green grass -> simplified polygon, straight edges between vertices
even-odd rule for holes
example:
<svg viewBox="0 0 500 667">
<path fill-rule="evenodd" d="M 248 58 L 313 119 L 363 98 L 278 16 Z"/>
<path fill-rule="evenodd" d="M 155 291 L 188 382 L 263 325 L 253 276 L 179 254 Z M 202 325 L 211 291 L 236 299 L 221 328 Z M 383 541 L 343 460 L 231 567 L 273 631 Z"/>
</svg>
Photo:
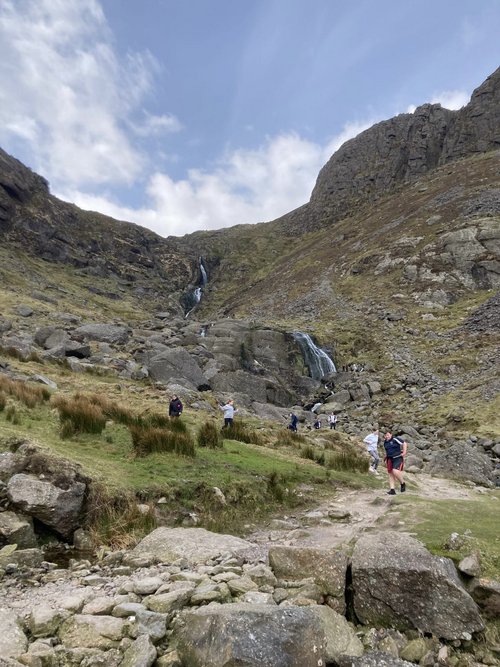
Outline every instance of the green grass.
<svg viewBox="0 0 500 667">
<path fill-rule="evenodd" d="M 404 497 L 398 496 L 394 506 L 398 509 L 404 509 L 405 519 L 405 530 L 411 530 L 434 554 L 451 558 L 456 562 L 477 549 L 481 555 L 482 575 L 496 578 L 500 577 L 500 534 L 499 527 L 500 505 L 500 491 L 492 491 L 475 499 L 469 500 L 445 500 L 435 499 L 430 501 L 412 496 Z M 457 551 L 448 551 L 445 547 L 447 541 L 452 532 L 467 536 L 463 547 Z"/>
</svg>

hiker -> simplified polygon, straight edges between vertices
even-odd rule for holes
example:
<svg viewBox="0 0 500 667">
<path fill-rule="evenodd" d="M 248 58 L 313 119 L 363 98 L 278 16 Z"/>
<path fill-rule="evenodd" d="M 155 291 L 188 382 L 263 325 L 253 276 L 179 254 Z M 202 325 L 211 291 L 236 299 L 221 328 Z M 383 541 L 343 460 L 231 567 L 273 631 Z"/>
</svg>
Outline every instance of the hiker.
<svg viewBox="0 0 500 667">
<path fill-rule="evenodd" d="M 319 416 L 317 416 L 315 421 L 313 425 L 313 428 L 316 429 L 320 429 L 322 424 L 321 425 L 321 420 Z"/>
<path fill-rule="evenodd" d="M 336 415 L 335 415 L 333 411 L 328 417 L 328 422 L 330 426 L 330 429 L 336 430 L 336 427 L 338 419 Z"/>
<path fill-rule="evenodd" d="M 393 436 L 392 432 L 388 430 L 384 436 L 384 440 L 385 456 L 384 461 L 386 462 L 389 479 L 390 488 L 387 495 L 396 495 L 395 486 L 397 480 L 400 484 L 400 492 L 404 493 L 406 489 L 403 472 L 404 460 L 407 450 L 407 443 L 403 440 Z"/>
<path fill-rule="evenodd" d="M 183 409 L 183 405 L 181 401 L 177 395 L 174 395 L 171 399 L 169 406 L 169 417 L 179 417 L 182 413 Z"/>
<path fill-rule="evenodd" d="M 378 436 L 379 432 L 377 428 L 374 428 L 370 434 L 365 437 L 363 441 L 366 445 L 367 451 L 371 458 L 371 463 L 368 471 L 378 475 L 377 469 L 380 459 L 377 448 L 378 444 Z"/>
<path fill-rule="evenodd" d="M 239 411 L 234 409 L 234 401 L 230 398 L 224 406 L 219 406 L 222 411 L 223 411 L 224 415 L 224 424 L 223 428 L 227 428 L 233 426 L 233 422 L 234 414 Z"/>
<path fill-rule="evenodd" d="M 290 413 L 290 422 L 287 428 L 293 432 L 297 432 L 298 418 L 296 414 L 295 416 L 294 412 Z"/>
</svg>

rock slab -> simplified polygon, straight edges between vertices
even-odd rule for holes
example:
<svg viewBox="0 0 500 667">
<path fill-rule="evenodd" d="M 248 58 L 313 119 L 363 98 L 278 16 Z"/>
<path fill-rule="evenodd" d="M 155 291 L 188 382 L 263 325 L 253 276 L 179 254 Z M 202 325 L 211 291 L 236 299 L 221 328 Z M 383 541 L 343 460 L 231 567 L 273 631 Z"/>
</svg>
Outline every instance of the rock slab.
<svg viewBox="0 0 500 667">
<path fill-rule="evenodd" d="M 352 580 L 354 592 L 354 610 L 360 622 L 378 627 L 392 627 L 403 630 L 416 629 L 421 632 L 427 632 L 448 640 L 467 639 L 472 633 L 483 630 L 484 626 L 476 604 L 462 586 L 451 561 L 434 556 L 417 540 L 405 534 L 389 531 L 362 536 L 356 544 L 352 558 Z"/>
<path fill-rule="evenodd" d="M 161 562 L 170 563 L 180 558 L 186 558 L 190 563 L 200 564 L 224 554 L 233 553 L 239 550 L 247 549 L 253 546 L 249 542 L 230 535 L 222 535 L 199 528 L 173 528 L 161 527 L 154 530 L 139 543 L 131 553 L 136 556 L 147 554 L 155 556 Z"/>
</svg>

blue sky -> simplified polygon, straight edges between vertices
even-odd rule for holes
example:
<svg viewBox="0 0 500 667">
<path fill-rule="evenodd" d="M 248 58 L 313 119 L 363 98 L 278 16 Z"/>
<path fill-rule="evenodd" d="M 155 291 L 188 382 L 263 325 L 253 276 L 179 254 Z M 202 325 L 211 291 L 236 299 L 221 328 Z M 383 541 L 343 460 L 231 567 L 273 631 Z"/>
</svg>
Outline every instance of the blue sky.
<svg viewBox="0 0 500 667">
<path fill-rule="evenodd" d="M 466 103 L 473 89 L 500 65 L 500 1 L 494 0 L 186 0 L 0 0 L 0 145 L 48 179 L 55 195 L 84 207 L 144 225 L 164 235 L 270 220 L 306 202 L 322 165 L 341 143 L 377 121 L 411 110 L 428 100 L 455 109 Z"/>
</svg>

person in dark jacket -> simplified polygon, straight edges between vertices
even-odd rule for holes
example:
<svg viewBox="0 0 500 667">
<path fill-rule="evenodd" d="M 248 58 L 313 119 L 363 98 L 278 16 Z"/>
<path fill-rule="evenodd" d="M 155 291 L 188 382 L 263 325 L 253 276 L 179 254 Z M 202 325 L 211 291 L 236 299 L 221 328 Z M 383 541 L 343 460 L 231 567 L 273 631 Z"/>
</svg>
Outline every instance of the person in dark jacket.
<svg viewBox="0 0 500 667">
<path fill-rule="evenodd" d="M 400 493 L 406 492 L 406 487 L 403 473 L 404 461 L 407 451 L 407 444 L 403 439 L 393 436 L 392 431 L 387 431 L 384 436 L 385 460 L 389 477 L 390 490 L 386 493 L 390 495 L 396 495 L 395 486 L 397 480 L 400 484 Z"/>
<path fill-rule="evenodd" d="M 290 413 L 290 422 L 287 428 L 293 432 L 297 432 L 298 418 L 296 414 L 295 416 L 294 412 Z"/>
<path fill-rule="evenodd" d="M 181 401 L 177 395 L 174 395 L 171 399 L 169 406 L 169 417 L 179 417 L 182 413 L 183 409 L 183 405 Z"/>
</svg>

